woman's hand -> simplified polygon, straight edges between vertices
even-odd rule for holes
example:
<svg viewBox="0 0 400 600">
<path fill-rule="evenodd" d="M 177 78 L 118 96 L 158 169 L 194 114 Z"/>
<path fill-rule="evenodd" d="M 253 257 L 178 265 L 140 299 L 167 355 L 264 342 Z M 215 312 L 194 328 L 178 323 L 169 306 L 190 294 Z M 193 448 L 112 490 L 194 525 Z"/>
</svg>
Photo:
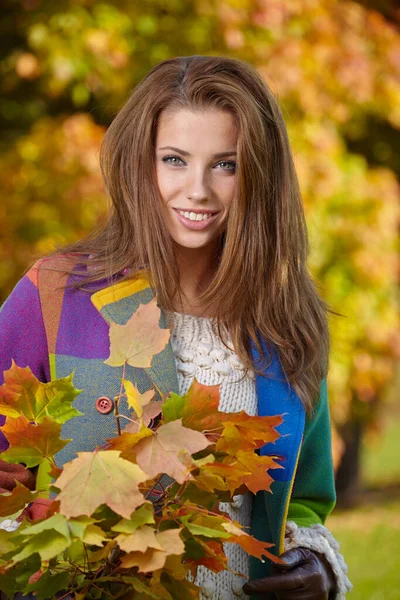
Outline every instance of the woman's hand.
<svg viewBox="0 0 400 600">
<path fill-rule="evenodd" d="M 329 564 L 323 556 L 306 548 L 298 547 L 285 552 L 280 558 L 285 561 L 285 564 L 273 564 L 271 576 L 250 581 L 243 586 L 243 591 L 247 594 L 255 596 L 261 600 L 265 598 L 275 598 L 279 600 L 330 600 L 334 592 L 334 576 Z"/>
<path fill-rule="evenodd" d="M 30 489 L 33 490 L 35 486 L 35 475 L 26 467 L 20 464 L 10 464 L 0 459 L 0 493 L 2 493 L 13 490 L 16 485 L 16 480 Z"/>
<path fill-rule="evenodd" d="M 48 509 L 54 501 L 48 498 L 37 498 L 26 508 L 24 510 L 20 517 L 16 520 L 22 520 L 23 517 L 28 517 L 31 521 L 35 521 L 45 519 L 48 515 Z"/>
</svg>

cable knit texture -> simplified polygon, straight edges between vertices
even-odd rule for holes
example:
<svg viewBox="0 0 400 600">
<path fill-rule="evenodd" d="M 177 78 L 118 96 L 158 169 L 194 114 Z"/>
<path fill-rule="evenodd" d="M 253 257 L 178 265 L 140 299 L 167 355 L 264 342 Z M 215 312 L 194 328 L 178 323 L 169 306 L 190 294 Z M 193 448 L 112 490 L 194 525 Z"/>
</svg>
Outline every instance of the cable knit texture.
<svg viewBox="0 0 400 600">
<path fill-rule="evenodd" d="M 212 319 L 173 313 L 172 318 L 174 325 L 171 336 L 171 342 L 174 353 L 178 377 L 180 395 L 186 394 L 194 378 L 204 385 L 213 385 L 220 384 L 220 399 L 219 410 L 226 412 L 238 412 L 243 410 L 250 415 L 257 415 L 257 403 L 254 372 L 246 373 L 236 354 L 225 346 L 219 337 Z M 237 544 L 225 543 L 224 550 L 228 558 L 228 565 L 236 572 L 241 573 L 243 578 L 226 570 L 216 574 L 201 565 L 198 569 L 195 583 L 202 588 L 201 599 L 226 600 L 248 599 L 242 590 L 243 585 L 249 578 L 249 556 Z M 249 531 L 251 519 L 251 494 L 234 496 L 234 503 L 220 503 L 220 509 L 226 512 Z"/>
<path fill-rule="evenodd" d="M 298 527 L 296 523 L 289 521 L 286 523 L 285 540 L 285 551 L 298 547 L 304 547 L 319 553 L 323 554 L 330 564 L 334 573 L 336 581 L 336 594 L 333 600 L 343 600 L 346 593 L 350 591 L 353 587 L 347 576 L 348 569 L 343 557 L 339 550 L 339 545 L 329 530 L 321 524 L 316 524 L 309 527 Z"/>
</svg>

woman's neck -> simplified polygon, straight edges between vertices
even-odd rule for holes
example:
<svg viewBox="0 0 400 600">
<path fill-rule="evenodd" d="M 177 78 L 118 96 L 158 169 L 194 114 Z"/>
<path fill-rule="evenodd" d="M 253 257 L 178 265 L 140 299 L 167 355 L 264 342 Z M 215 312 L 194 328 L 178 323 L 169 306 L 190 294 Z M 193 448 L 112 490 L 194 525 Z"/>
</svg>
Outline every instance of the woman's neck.
<svg viewBox="0 0 400 600">
<path fill-rule="evenodd" d="M 178 251 L 177 259 L 178 259 L 180 278 L 180 286 L 182 293 L 182 297 L 174 299 L 174 311 L 200 316 L 214 316 L 212 308 L 199 304 L 198 299 L 201 295 L 208 287 L 211 282 L 214 275 L 217 261 L 215 248 L 210 249 L 208 248 L 193 249 L 185 248 Z"/>
</svg>

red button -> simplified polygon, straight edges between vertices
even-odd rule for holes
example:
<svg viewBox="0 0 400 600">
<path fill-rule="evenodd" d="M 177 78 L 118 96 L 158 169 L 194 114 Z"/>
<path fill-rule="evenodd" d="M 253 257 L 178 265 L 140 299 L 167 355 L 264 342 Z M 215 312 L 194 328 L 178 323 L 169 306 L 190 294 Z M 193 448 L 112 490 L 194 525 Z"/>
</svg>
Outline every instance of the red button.
<svg viewBox="0 0 400 600">
<path fill-rule="evenodd" d="M 114 406 L 114 402 L 108 397 L 102 396 L 104 397 L 99 397 L 96 401 L 96 408 L 98 412 L 105 415 L 111 413 L 113 410 Z"/>
</svg>

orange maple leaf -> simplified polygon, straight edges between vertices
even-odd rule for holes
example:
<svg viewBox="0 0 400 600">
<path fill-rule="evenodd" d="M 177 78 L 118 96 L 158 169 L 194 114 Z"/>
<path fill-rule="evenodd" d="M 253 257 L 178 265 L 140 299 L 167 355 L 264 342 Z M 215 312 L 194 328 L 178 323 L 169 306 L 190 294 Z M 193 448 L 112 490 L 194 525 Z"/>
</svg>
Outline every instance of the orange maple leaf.
<svg viewBox="0 0 400 600">
<path fill-rule="evenodd" d="M 249 490 L 253 492 L 254 494 L 261 490 L 271 491 L 270 489 L 273 479 L 267 472 L 269 469 L 284 468 L 275 461 L 273 456 L 260 456 L 254 452 L 238 451 L 234 457 L 228 456 L 223 460 L 223 464 L 229 465 L 237 470 L 234 471 L 234 481 L 240 485 L 245 484 Z"/>
<path fill-rule="evenodd" d="M 254 416 L 250 416 L 243 411 L 239 413 L 226 414 L 223 423 L 223 430 L 221 436 L 216 445 L 216 451 L 224 451 L 233 454 L 238 450 L 257 449 L 268 443 L 275 442 L 281 435 L 274 429 L 282 423 L 282 417 L 279 415 L 266 417 Z"/>
<path fill-rule="evenodd" d="M 16 485 L 12 491 L 4 493 L 0 495 L 0 517 L 11 515 L 22 509 L 36 498 L 39 492 L 32 492 L 18 481 L 16 481 Z"/>
<path fill-rule="evenodd" d="M 193 565 L 202 565 L 214 572 L 217 573 L 228 568 L 228 559 L 223 548 L 222 542 L 211 540 L 203 540 L 198 536 L 195 541 L 200 545 L 201 545 L 206 553 L 206 555 L 200 558 L 194 559 L 190 559 L 186 562 Z"/>
<path fill-rule="evenodd" d="M 39 423 L 31 423 L 22 415 L 17 418 L 8 418 L 5 424 L 0 428 L 9 442 L 9 448 L 0 455 L 1 459 L 7 462 L 22 463 L 28 467 L 32 467 L 38 465 L 46 458 L 52 457 L 67 444 L 71 440 L 60 440 L 60 436 L 62 425 L 53 421 L 50 417 L 46 417 Z"/>
<path fill-rule="evenodd" d="M 232 543 L 237 543 L 250 555 L 263 560 L 263 556 L 264 556 L 277 563 L 283 563 L 283 561 L 278 557 L 269 552 L 268 549 L 274 546 L 273 544 L 258 540 L 248 534 L 239 527 L 234 522 L 230 523 L 227 522 L 222 525 L 227 532 L 232 533 L 232 537 L 225 541 Z"/>
<path fill-rule="evenodd" d="M 220 400 L 219 385 L 209 386 L 200 384 L 195 378 L 184 398 L 184 404 L 182 424 L 186 427 L 200 431 L 205 432 L 209 430 L 222 430 L 222 422 L 226 417 L 226 413 L 218 412 L 219 400 Z"/>
</svg>

